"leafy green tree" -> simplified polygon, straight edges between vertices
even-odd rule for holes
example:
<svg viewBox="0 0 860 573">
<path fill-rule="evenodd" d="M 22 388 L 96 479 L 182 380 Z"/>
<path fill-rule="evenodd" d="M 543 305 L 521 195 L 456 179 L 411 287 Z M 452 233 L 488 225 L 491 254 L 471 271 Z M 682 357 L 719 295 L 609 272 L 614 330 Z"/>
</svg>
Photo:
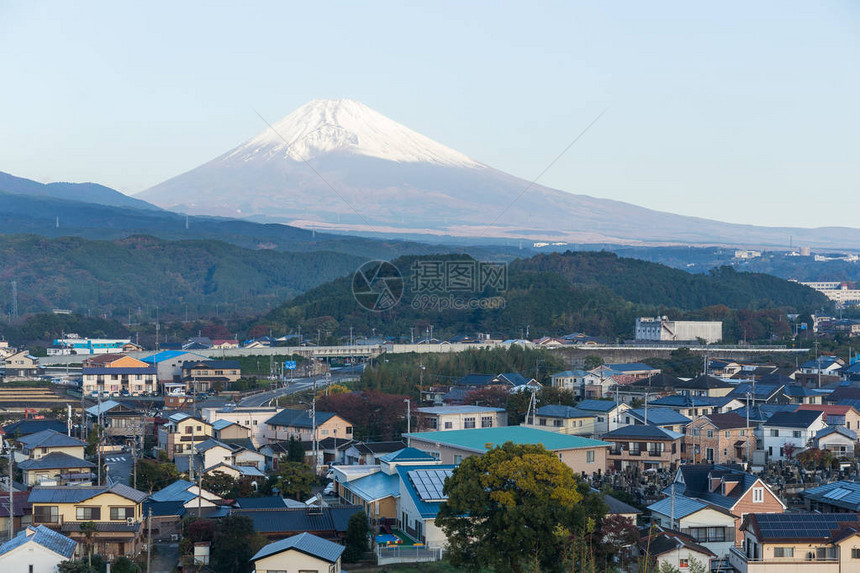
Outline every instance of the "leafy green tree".
<svg viewBox="0 0 860 573">
<path fill-rule="evenodd" d="M 203 475 L 201 484 L 204 490 L 208 491 L 222 497 L 229 497 L 236 484 L 234 479 L 225 473 L 220 471 L 215 471 Z"/>
<path fill-rule="evenodd" d="M 151 493 L 164 488 L 179 479 L 179 473 L 174 463 L 145 459 L 140 459 L 137 464 L 137 483 L 138 489 Z"/>
<path fill-rule="evenodd" d="M 281 462 L 278 481 L 278 488 L 282 496 L 287 497 L 287 496 L 300 501 L 310 496 L 315 479 L 312 469 L 307 464 L 295 462 L 289 462 L 285 460 Z"/>
<path fill-rule="evenodd" d="M 587 370 L 591 370 L 595 368 L 604 364 L 603 358 L 597 355 L 587 355 L 583 360 L 583 367 Z"/>
<path fill-rule="evenodd" d="M 489 567 L 499 572 L 518 573 L 527 570 L 560 571 L 565 565 L 559 556 L 566 552 L 567 537 L 584 536 L 589 522 L 593 524 L 606 511 L 602 502 L 557 456 L 540 445 L 517 445 L 509 442 L 480 456 L 472 456 L 464 460 L 445 483 L 444 492 L 448 497 L 441 507 L 435 522 L 445 533 L 449 541 L 448 557 L 454 566 L 474 571 Z M 571 533 L 567 536 L 558 535 L 560 529 Z"/>
<path fill-rule="evenodd" d="M 300 439 L 294 436 L 289 438 L 287 460 L 290 462 L 296 462 L 305 463 L 305 450 Z"/>
<path fill-rule="evenodd" d="M 369 529 L 367 516 L 363 510 L 350 516 L 347 526 L 346 540 L 345 541 L 346 548 L 343 555 L 343 560 L 347 562 L 355 562 L 360 560 L 368 550 L 368 541 Z"/>
<path fill-rule="evenodd" d="M 112 573 L 136 573 L 140 572 L 140 567 L 133 561 L 126 556 L 120 556 L 114 563 L 111 568 Z"/>
<path fill-rule="evenodd" d="M 83 533 L 85 541 L 85 545 L 88 556 L 88 565 L 92 568 L 92 556 L 94 540 L 94 536 L 97 529 L 96 524 L 89 521 L 80 523 L 80 531 Z"/>
<path fill-rule="evenodd" d="M 101 555 L 93 555 L 90 561 L 84 560 L 68 561 L 64 561 L 58 564 L 58 569 L 59 573 L 106 573 L 106 561 Z"/>
<path fill-rule="evenodd" d="M 211 547 L 211 568 L 217 573 L 249 573 L 252 569 L 251 557 L 266 543 L 266 539 L 255 532 L 252 520 L 245 516 L 238 516 L 230 515 L 219 520 Z"/>
</svg>

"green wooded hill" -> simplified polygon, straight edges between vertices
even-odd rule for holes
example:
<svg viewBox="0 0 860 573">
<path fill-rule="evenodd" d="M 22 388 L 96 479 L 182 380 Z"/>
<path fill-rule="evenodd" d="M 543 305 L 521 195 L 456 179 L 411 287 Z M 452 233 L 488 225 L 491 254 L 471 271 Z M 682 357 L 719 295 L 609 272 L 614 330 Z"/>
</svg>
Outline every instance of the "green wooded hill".
<svg viewBox="0 0 860 573">
<path fill-rule="evenodd" d="M 322 328 L 344 335 L 352 325 L 356 332 L 375 332 L 391 337 L 409 336 L 411 327 L 420 338 L 432 324 L 437 335 L 488 333 L 498 336 L 517 337 L 528 325 L 530 338 L 559 335 L 574 331 L 610 337 L 632 338 L 635 317 L 662 314 L 678 319 L 724 320 L 724 340 L 757 340 L 787 335 L 790 328 L 785 312 L 809 313 L 831 305 L 824 296 L 804 286 L 774 277 L 719 269 L 707 275 L 694 275 L 655 263 L 618 257 L 610 252 L 565 252 L 517 260 L 509 264 L 507 289 L 503 292 L 485 291 L 477 296 L 502 296 L 506 301 L 503 309 L 440 310 L 414 307 L 413 302 L 424 300 L 413 289 L 412 265 L 428 257 L 403 257 L 394 261 L 404 278 L 405 292 L 399 304 L 387 312 L 370 312 L 360 307 L 353 298 L 351 277 L 341 278 L 313 289 L 269 313 L 260 324 Z M 472 260 L 468 256 L 452 256 L 432 260 Z"/>
<path fill-rule="evenodd" d="M 193 317 L 202 312 L 214 313 L 218 304 L 224 312 L 255 315 L 313 287 L 354 271 L 364 259 L 350 254 L 326 252 L 293 253 L 270 250 L 251 250 L 212 240 L 182 241 L 167 241 L 147 236 L 136 236 L 113 241 L 96 241 L 75 237 L 50 239 L 33 236 L 0 236 L 0 314 L 7 313 L 11 303 L 10 281 L 17 281 L 19 314 L 50 311 L 55 308 L 69 309 L 85 314 L 127 317 L 129 310 L 160 308 L 166 314 L 180 315 L 187 304 Z"/>
</svg>

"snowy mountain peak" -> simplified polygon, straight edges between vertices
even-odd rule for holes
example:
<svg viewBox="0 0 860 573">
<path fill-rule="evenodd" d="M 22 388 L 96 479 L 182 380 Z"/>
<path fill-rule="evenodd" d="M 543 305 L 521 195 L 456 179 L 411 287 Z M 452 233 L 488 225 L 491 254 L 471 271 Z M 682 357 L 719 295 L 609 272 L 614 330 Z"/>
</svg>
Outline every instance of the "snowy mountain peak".
<svg viewBox="0 0 860 573">
<path fill-rule="evenodd" d="M 330 152 L 342 152 L 404 163 L 429 163 L 459 167 L 481 167 L 479 163 L 456 151 L 432 140 L 386 117 L 358 101 L 347 99 L 316 99 L 302 106 L 227 155 L 226 159 L 253 161 L 286 158 L 298 161 L 308 160 Z"/>
</svg>

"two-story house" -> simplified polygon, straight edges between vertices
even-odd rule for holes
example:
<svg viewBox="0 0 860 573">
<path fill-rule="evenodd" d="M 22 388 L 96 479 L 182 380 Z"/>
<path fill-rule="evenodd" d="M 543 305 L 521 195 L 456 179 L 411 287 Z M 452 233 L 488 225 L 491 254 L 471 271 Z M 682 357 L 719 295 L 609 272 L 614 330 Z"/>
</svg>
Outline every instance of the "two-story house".
<svg viewBox="0 0 860 573">
<path fill-rule="evenodd" d="M 40 369 L 37 357 L 30 355 L 28 351 L 20 351 L 7 356 L 3 360 L 5 368 L 5 380 L 36 378 L 40 373 Z"/>
<path fill-rule="evenodd" d="M 667 407 L 675 410 L 682 415 L 691 419 L 697 416 L 715 413 L 726 413 L 743 406 L 744 402 L 733 397 L 728 396 L 718 397 L 696 396 L 674 394 L 653 400 L 648 403 L 649 407 Z"/>
<path fill-rule="evenodd" d="M 547 405 L 536 409 L 533 415 L 527 417 L 523 426 L 531 427 L 565 434 L 591 437 L 595 435 L 595 421 L 598 415 L 574 407 L 561 405 Z"/>
<path fill-rule="evenodd" d="M 507 412 L 502 408 L 498 408 L 479 406 L 462 405 L 455 406 L 421 407 L 417 409 L 417 426 L 420 431 L 436 431 L 455 430 L 482 427 L 498 427 L 507 425 Z"/>
<path fill-rule="evenodd" d="M 158 447 L 167 453 L 168 458 L 172 461 L 178 456 L 191 456 L 195 445 L 203 442 L 213 436 L 213 429 L 211 424 L 193 417 L 185 413 L 174 413 L 168 417 L 168 422 L 158 429 Z"/>
<path fill-rule="evenodd" d="M 88 543 L 90 534 L 95 552 L 111 560 L 122 555 L 135 556 L 139 553 L 144 537 L 144 518 L 141 505 L 148 495 L 123 484 L 116 484 L 112 486 L 77 486 L 33 487 L 28 502 L 32 504 L 34 526 L 43 525 L 68 536 L 80 544 Z M 95 524 L 91 534 L 83 524 L 88 522 Z"/>
<path fill-rule="evenodd" d="M 763 437 L 763 447 L 770 461 L 779 461 L 795 455 L 808 447 L 818 432 L 827 426 L 824 412 L 809 410 L 790 412 L 778 412 L 774 414 L 762 425 Z"/>
<path fill-rule="evenodd" d="M 635 466 L 640 471 L 655 469 L 675 468 L 680 461 L 681 449 L 683 434 L 649 424 L 623 426 L 604 434 L 601 439 L 612 444 L 607 454 L 607 470 L 619 472 Z"/>
<path fill-rule="evenodd" d="M 143 412 L 133 407 L 127 403 L 123 403 L 112 400 L 108 400 L 86 409 L 85 413 L 92 432 L 97 425 L 102 428 L 105 436 L 132 439 L 145 434 L 145 417 Z"/>
<path fill-rule="evenodd" d="M 788 571 L 808 573 L 847 573 L 860 571 L 860 515 L 844 513 L 830 514 L 808 513 L 778 514 L 762 514 L 752 513 L 747 515 L 741 528 L 743 536 L 740 547 L 732 548 L 729 555 L 730 566 L 740 573 L 767 573 L 775 571 Z"/>
<path fill-rule="evenodd" d="M 705 375 L 701 375 L 692 379 L 678 383 L 675 387 L 675 391 L 683 395 L 702 397 L 723 397 L 727 395 L 734 389 L 734 385 L 713 376 Z"/>
<path fill-rule="evenodd" d="M 314 439 L 313 433 L 314 421 L 309 410 L 301 410 L 285 409 L 266 420 L 265 437 L 270 442 L 289 440 L 292 436 L 304 441 L 309 441 Z M 316 411 L 315 416 L 317 440 L 328 437 L 343 438 L 352 438 L 353 432 L 353 425 L 336 414 L 329 412 Z"/>
<path fill-rule="evenodd" d="M 594 427 L 595 437 L 599 437 L 608 432 L 628 424 L 625 420 L 624 414 L 632 407 L 624 402 L 617 402 L 609 400 L 583 400 L 577 404 L 576 408 L 581 411 L 595 414 Z"/>
<path fill-rule="evenodd" d="M 569 370 L 560 372 L 551 375 L 552 386 L 561 389 L 573 392 L 578 399 L 601 399 L 607 396 L 610 390 L 616 383 L 612 376 L 607 375 L 603 372 L 596 373 L 584 370 Z"/>
<path fill-rule="evenodd" d="M 860 412 L 851 405 L 835 405 L 813 404 L 803 404 L 797 407 L 797 411 L 813 411 L 822 412 L 826 415 L 824 419 L 828 426 L 842 426 L 847 429 L 856 431 L 860 430 Z"/>
<path fill-rule="evenodd" d="M 663 493 L 669 495 L 674 494 L 699 500 L 729 511 L 735 518 L 735 545 L 741 544 L 743 538 L 740 529 L 743 516 L 751 512 L 766 513 L 784 513 L 786 506 L 764 481 L 758 477 L 733 467 L 715 464 L 687 464 L 680 466 L 676 472 L 673 484 L 663 489 Z"/>
<path fill-rule="evenodd" d="M 280 412 L 281 408 L 261 406 L 257 407 L 231 406 L 216 408 L 202 407 L 202 418 L 210 423 L 222 422 L 232 422 L 249 429 L 248 436 L 257 448 L 268 442 L 267 436 L 271 428 L 267 424 L 268 420 Z"/>
<path fill-rule="evenodd" d="M 135 396 L 150 395 L 157 392 L 157 370 L 155 366 L 123 354 L 102 354 L 92 356 L 84 360 L 82 368 L 82 391 L 85 396 L 107 395 L 111 396 L 130 395 Z"/>
<path fill-rule="evenodd" d="M 670 408 L 660 408 L 662 407 L 650 408 L 647 407 L 628 410 L 624 416 L 625 423 L 632 424 L 648 424 L 656 426 L 679 433 L 684 433 L 686 427 L 690 424 L 691 420 L 685 416 Z"/>
<path fill-rule="evenodd" d="M 653 521 L 665 529 L 677 531 L 690 536 L 695 542 L 702 545 L 718 556 L 726 556 L 731 548 L 735 545 L 735 535 L 736 517 L 731 512 L 724 508 L 704 501 L 677 494 L 670 496 L 648 506 Z"/>
<path fill-rule="evenodd" d="M 187 391 L 191 393 L 207 392 L 213 389 L 225 389 L 231 384 L 241 378 L 241 368 L 238 360 L 199 360 L 183 363 L 181 369 L 181 379 L 186 385 Z"/>
<path fill-rule="evenodd" d="M 17 440 L 22 446 L 20 452 L 16 454 L 21 459 L 39 459 L 50 454 L 62 453 L 78 459 L 84 459 L 86 442 L 51 429 L 47 429 L 18 438 Z"/>
<path fill-rule="evenodd" d="M 701 462 L 714 463 L 739 463 L 751 456 L 757 444 L 752 425 L 748 425 L 747 420 L 736 413 L 732 412 L 723 414 L 710 414 L 695 418 L 685 434 L 685 452 L 684 459 L 697 463 Z"/>
</svg>

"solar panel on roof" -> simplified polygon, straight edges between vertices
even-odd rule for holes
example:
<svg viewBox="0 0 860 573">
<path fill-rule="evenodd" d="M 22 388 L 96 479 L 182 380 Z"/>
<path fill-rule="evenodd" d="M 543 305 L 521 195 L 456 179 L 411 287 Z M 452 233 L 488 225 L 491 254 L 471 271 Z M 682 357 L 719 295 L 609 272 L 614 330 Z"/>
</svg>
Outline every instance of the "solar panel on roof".
<svg viewBox="0 0 860 573">
<path fill-rule="evenodd" d="M 415 488 L 415 489 L 422 501 L 433 501 L 446 499 L 443 490 L 445 479 L 451 475 L 452 470 L 412 470 L 407 473 Z"/>
<path fill-rule="evenodd" d="M 823 496 L 829 499 L 837 500 L 841 499 L 850 493 L 850 491 L 844 488 L 838 487 L 832 490 Z"/>
</svg>

